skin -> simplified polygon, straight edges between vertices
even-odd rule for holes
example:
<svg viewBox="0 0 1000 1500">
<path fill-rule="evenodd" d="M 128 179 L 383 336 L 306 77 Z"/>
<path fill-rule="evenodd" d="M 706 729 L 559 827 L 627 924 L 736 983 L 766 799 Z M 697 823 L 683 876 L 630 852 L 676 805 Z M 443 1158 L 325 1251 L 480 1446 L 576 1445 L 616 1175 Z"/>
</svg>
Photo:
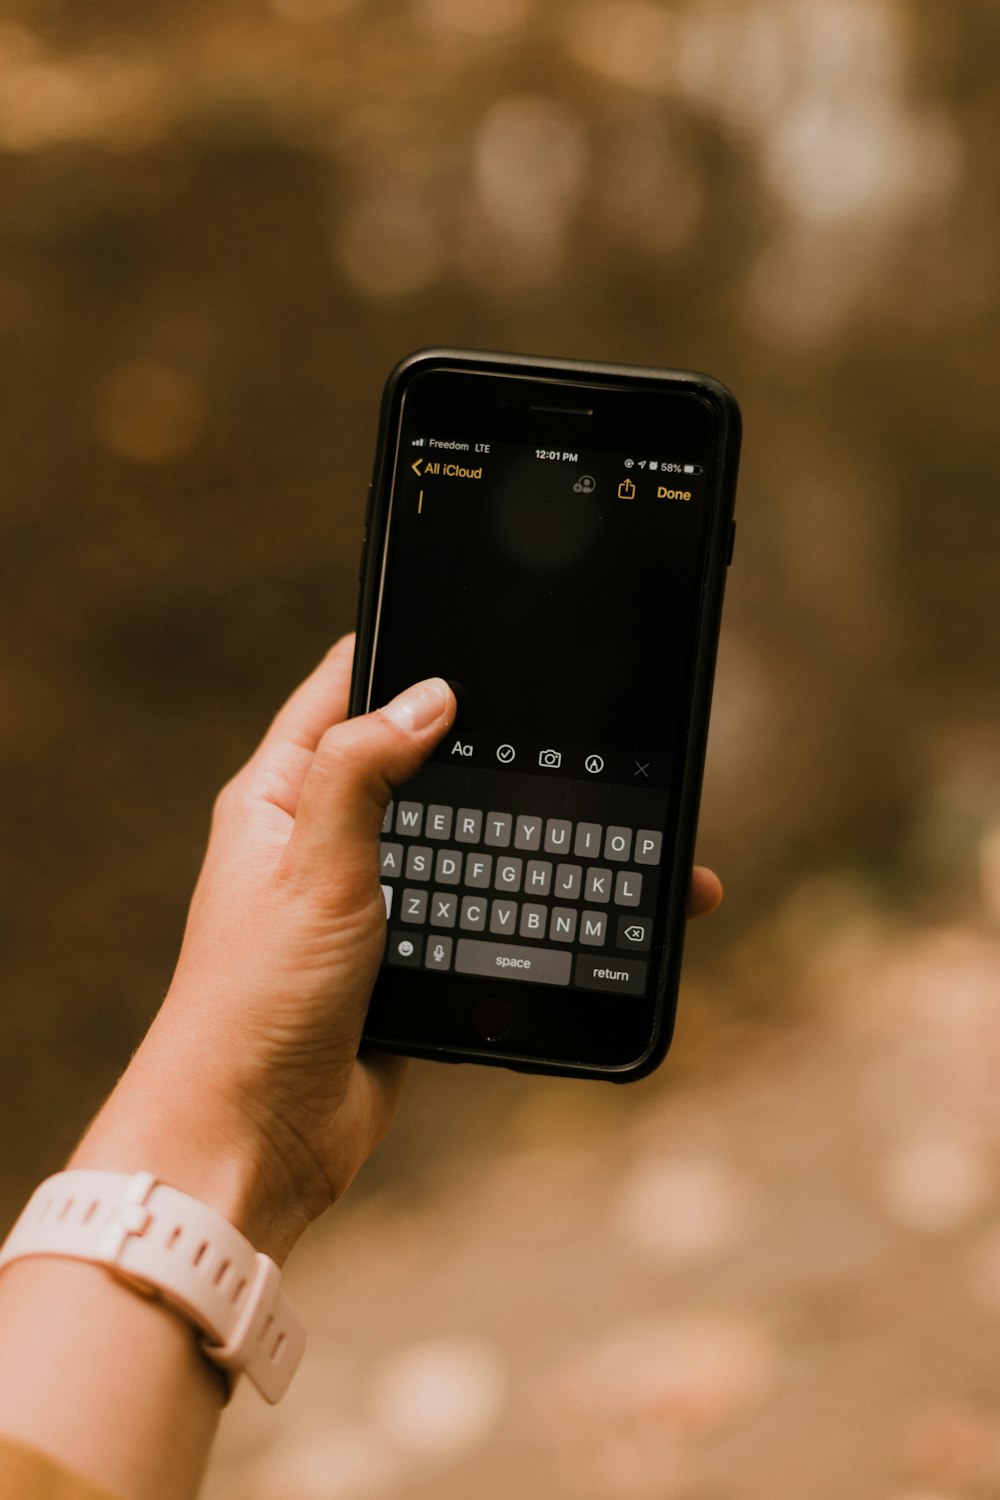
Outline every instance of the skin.
<svg viewBox="0 0 1000 1500">
<path fill-rule="evenodd" d="M 216 1208 L 280 1265 L 309 1224 L 338 1200 L 391 1124 L 407 1068 L 404 1059 L 357 1049 L 386 934 L 377 855 L 383 812 L 395 788 L 411 777 L 455 719 L 455 697 L 439 678 L 417 685 L 377 712 L 346 720 L 354 637 L 339 642 L 279 712 L 257 750 L 219 795 L 173 983 L 151 1029 L 67 1165 L 132 1172 L 145 1169 Z M 225 1398 L 222 1376 L 200 1353 L 192 1326 L 164 1304 L 140 1296 L 103 1268 L 52 1257 L 13 1263 L 0 1278 L 0 1431 L 47 1454 L 127 1500 L 188 1500 L 200 1486 Z M 690 915 L 703 915 L 719 905 L 722 887 L 712 871 L 694 870 Z"/>
</svg>

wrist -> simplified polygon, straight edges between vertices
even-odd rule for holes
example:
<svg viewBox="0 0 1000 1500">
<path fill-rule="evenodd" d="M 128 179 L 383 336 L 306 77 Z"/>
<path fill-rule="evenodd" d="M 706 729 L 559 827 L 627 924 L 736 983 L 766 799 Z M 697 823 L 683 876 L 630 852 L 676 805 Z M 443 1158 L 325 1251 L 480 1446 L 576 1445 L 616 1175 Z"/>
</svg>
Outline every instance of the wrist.
<svg viewBox="0 0 1000 1500">
<path fill-rule="evenodd" d="M 77 1146 L 67 1165 L 125 1172 L 145 1171 L 217 1210 L 259 1250 L 281 1265 L 318 1211 L 278 1164 L 276 1143 L 212 1089 L 197 1089 L 187 1080 L 182 1087 L 172 1087 L 159 1068 L 150 1069 L 140 1050 Z"/>
</svg>

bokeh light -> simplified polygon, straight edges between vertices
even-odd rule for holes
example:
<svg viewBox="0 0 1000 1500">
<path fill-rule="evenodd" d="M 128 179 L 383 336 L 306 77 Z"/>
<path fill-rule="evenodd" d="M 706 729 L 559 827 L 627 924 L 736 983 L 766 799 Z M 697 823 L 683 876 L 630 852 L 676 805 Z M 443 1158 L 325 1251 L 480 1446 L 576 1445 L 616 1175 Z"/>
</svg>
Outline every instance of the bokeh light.
<svg viewBox="0 0 1000 1500">
<path fill-rule="evenodd" d="M 197 440 L 205 421 L 205 398 L 197 380 L 181 370 L 152 360 L 131 361 L 114 369 L 99 384 L 95 402 L 94 424 L 98 440 L 117 456 L 140 463 L 164 463 L 187 452 Z"/>
<path fill-rule="evenodd" d="M 583 192 L 588 166 L 588 149 L 582 123 L 554 98 L 524 96 L 505 98 L 487 113 L 477 133 L 475 175 L 478 197 L 487 220 L 516 238 L 546 240 L 564 234 L 568 221 Z"/>
<path fill-rule="evenodd" d="M 439 270 L 438 234 L 431 216 L 416 198 L 401 194 L 388 194 L 362 203 L 346 216 L 337 236 L 336 257 L 341 270 L 351 285 L 362 294 L 378 299 L 402 298 L 423 290 L 433 281 Z"/>
<path fill-rule="evenodd" d="M 415 0 L 415 11 L 418 19 L 430 28 L 446 34 L 450 32 L 472 38 L 492 38 L 514 31 L 526 22 L 530 9 L 530 0 Z"/>
</svg>

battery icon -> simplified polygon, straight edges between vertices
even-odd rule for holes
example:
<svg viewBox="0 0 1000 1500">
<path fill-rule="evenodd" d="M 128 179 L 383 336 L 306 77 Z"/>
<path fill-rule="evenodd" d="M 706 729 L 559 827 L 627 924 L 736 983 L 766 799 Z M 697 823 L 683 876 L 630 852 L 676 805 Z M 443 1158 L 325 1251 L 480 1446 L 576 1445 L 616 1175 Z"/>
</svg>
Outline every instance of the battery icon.
<svg viewBox="0 0 1000 1500">
<path fill-rule="evenodd" d="M 702 474 L 703 468 L 699 465 L 687 464 L 682 467 L 682 472 L 686 474 Z"/>
</svg>

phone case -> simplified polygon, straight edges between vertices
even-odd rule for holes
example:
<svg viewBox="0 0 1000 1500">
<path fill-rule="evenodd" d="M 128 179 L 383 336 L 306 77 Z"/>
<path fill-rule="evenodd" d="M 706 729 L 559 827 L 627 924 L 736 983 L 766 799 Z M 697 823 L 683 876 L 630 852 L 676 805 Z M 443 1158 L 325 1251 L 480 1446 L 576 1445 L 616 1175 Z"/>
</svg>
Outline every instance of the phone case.
<svg viewBox="0 0 1000 1500">
<path fill-rule="evenodd" d="M 399 407 L 405 383 L 415 372 L 444 367 L 544 377 L 593 378 L 601 383 L 692 390 L 711 403 L 718 415 L 717 485 L 712 525 L 707 540 L 706 574 L 695 647 L 684 751 L 684 770 L 678 791 L 678 821 L 671 872 L 687 871 L 687 880 L 671 878 L 667 912 L 668 956 L 662 966 L 656 992 L 656 1026 L 646 1052 L 632 1063 L 605 1067 L 563 1059 L 501 1058 L 483 1049 L 390 1045 L 365 1031 L 366 1045 L 434 1060 L 502 1066 L 518 1071 L 628 1083 L 647 1075 L 663 1061 L 672 1041 L 687 914 L 688 888 L 693 859 L 724 590 L 735 530 L 733 514 L 741 431 L 740 409 L 730 391 L 716 379 L 697 372 L 447 348 L 429 348 L 411 354 L 394 367 L 386 383 L 381 404 L 374 474 L 367 501 L 357 620 L 357 639 L 349 713 L 365 713 L 364 686 L 374 642 L 374 609 L 387 520 L 383 507 L 376 512 L 375 497 L 385 493 L 385 482 L 394 460 L 393 437 L 398 428 Z"/>
</svg>

